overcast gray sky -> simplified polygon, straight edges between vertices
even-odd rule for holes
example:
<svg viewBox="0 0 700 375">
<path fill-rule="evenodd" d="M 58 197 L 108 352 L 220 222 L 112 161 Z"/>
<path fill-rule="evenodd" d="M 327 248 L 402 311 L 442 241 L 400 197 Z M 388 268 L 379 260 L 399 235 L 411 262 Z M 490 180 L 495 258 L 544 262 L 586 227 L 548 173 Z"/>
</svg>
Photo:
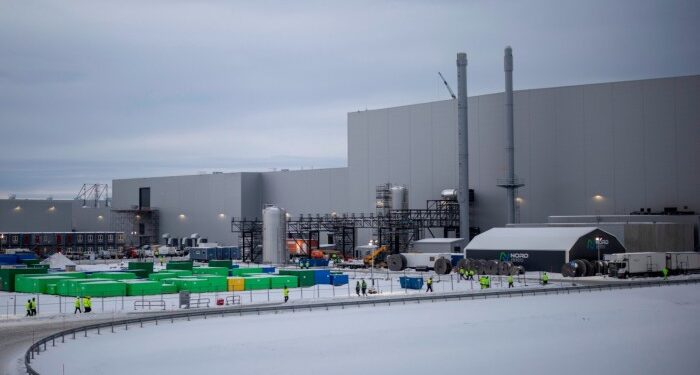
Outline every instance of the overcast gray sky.
<svg viewBox="0 0 700 375">
<path fill-rule="evenodd" d="M 84 183 L 111 183 L 112 178 L 191 174 L 201 171 L 263 171 L 279 168 L 341 167 L 346 165 L 346 112 L 445 99 L 449 98 L 437 75 L 440 70 L 455 88 L 455 53 L 464 50 L 469 56 L 469 95 L 503 91 L 502 53 L 506 45 L 514 46 L 516 89 L 695 74 L 700 73 L 700 1 L 344 1 L 293 2 L 171 1 L 89 1 L 0 1 L 0 199 L 13 192 L 19 197 L 73 197 Z"/>
</svg>

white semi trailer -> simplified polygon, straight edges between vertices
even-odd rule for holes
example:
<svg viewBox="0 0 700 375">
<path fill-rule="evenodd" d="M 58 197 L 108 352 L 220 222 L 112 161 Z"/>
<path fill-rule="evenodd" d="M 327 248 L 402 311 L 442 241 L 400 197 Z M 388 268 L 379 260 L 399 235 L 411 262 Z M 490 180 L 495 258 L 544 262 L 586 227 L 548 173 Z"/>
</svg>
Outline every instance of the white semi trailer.
<svg viewBox="0 0 700 375">
<path fill-rule="evenodd" d="M 607 255 L 606 258 L 609 262 L 609 276 L 624 278 L 643 275 L 648 276 L 661 274 L 663 269 L 667 268 L 671 274 L 700 272 L 700 253 L 692 252 L 638 252 L 636 253 L 619 253 Z"/>
</svg>

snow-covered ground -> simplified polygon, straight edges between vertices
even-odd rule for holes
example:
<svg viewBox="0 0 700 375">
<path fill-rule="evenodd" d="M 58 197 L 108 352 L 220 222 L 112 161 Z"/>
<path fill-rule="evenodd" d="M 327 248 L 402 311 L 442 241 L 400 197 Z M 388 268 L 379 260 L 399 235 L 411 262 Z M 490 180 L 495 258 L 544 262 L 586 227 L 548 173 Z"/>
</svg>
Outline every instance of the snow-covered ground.
<svg viewBox="0 0 700 375">
<path fill-rule="evenodd" d="M 259 374 L 281 373 L 292 374 L 354 374 L 363 373 L 396 374 L 464 373 L 491 374 L 503 373 L 532 374 L 564 373 L 572 374 L 611 373 L 634 374 L 698 374 L 700 362 L 696 347 L 700 341 L 700 288 L 694 284 L 575 294 L 429 303 L 303 312 L 220 318 L 148 326 L 72 340 L 40 354 L 32 365 L 42 374 L 73 374 L 98 373 L 102 375 L 131 373 L 176 374 L 237 372 Z"/>
<path fill-rule="evenodd" d="M 74 297 L 62 297 L 43 294 L 39 295 L 33 294 L 0 292 L 0 321 L 7 320 L 25 319 L 24 303 L 33 297 L 38 301 L 38 318 L 43 317 L 69 314 L 73 314 Z M 350 284 L 342 286 L 321 285 L 305 288 L 296 288 L 290 289 L 290 300 L 300 300 L 339 298 L 346 298 L 355 296 L 355 282 L 363 278 L 371 286 L 371 275 L 368 270 L 352 271 L 346 271 L 350 278 Z M 113 313 L 138 311 L 134 308 L 135 302 L 144 300 L 148 301 L 163 300 L 168 310 L 175 310 L 179 308 L 179 298 L 177 294 L 165 294 L 140 297 L 129 297 L 93 298 L 93 313 Z M 235 292 L 203 293 L 192 294 L 192 298 L 208 298 L 210 302 L 210 307 L 215 307 L 216 299 L 235 295 L 239 297 L 242 304 L 281 302 L 283 298 L 281 289 Z M 378 271 L 373 274 L 375 284 L 379 291 L 379 295 L 425 293 L 425 287 L 421 290 L 401 289 L 399 281 L 399 277 L 404 273 L 392 273 L 385 271 Z M 433 275 L 435 283 L 433 287 L 435 292 L 470 291 L 479 292 L 479 280 L 471 281 L 460 280 L 457 274 L 438 276 Z M 535 282 L 521 278 L 516 278 L 515 287 L 520 288 L 524 287 L 533 288 L 541 287 Z M 492 276 L 492 289 L 508 288 L 505 277 Z M 421 275 L 427 279 L 431 274 L 423 273 L 408 272 L 407 275 Z M 556 285 L 561 285 L 561 282 L 552 282 L 551 286 Z M 537 273 L 530 275 L 533 279 L 537 279 Z"/>
</svg>

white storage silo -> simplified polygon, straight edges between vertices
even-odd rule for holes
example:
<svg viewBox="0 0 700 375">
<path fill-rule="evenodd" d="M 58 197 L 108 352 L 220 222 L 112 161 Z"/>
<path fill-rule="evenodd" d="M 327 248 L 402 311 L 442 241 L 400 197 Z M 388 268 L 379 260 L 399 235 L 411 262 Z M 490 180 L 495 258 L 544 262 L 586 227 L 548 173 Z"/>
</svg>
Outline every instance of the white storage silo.
<svg viewBox="0 0 700 375">
<path fill-rule="evenodd" d="M 408 192 L 406 186 L 393 186 L 390 188 L 391 194 L 391 202 L 392 206 L 391 209 L 397 210 L 404 209 L 408 209 Z"/>
<path fill-rule="evenodd" d="M 267 205 L 263 210 L 263 262 L 271 264 L 286 264 L 289 258 L 286 245 L 287 235 L 286 210 L 273 205 Z"/>
</svg>

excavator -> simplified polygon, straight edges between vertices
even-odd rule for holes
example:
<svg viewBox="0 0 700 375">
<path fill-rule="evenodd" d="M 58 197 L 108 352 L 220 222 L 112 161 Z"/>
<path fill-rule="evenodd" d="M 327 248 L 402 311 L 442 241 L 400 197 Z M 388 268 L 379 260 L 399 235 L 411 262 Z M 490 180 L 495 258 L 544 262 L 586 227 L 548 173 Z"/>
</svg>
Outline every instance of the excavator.
<svg viewBox="0 0 700 375">
<path fill-rule="evenodd" d="M 376 267 L 386 267 L 386 258 L 389 251 L 388 246 L 384 245 L 374 250 L 364 257 L 364 262 L 365 266 L 370 267 L 373 265 Z"/>
</svg>

